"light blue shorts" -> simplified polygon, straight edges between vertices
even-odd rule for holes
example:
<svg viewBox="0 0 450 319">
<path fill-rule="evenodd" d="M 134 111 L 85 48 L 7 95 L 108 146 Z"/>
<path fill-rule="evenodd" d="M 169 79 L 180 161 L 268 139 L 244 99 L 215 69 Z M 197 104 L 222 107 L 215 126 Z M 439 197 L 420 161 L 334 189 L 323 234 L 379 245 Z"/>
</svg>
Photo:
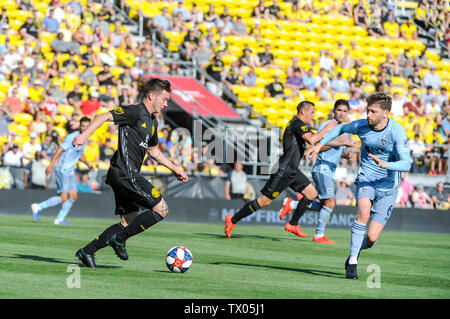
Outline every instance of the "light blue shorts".
<svg viewBox="0 0 450 319">
<path fill-rule="evenodd" d="M 356 184 L 357 188 L 356 195 L 356 199 L 363 198 L 369 198 L 372 202 L 372 206 L 370 216 L 371 219 L 385 225 L 389 218 L 391 214 L 394 207 L 397 196 L 398 191 L 397 187 L 391 190 L 387 191 L 380 191 L 376 189 L 373 185 L 367 182 L 363 182 L 357 181 Z"/>
<path fill-rule="evenodd" d="M 335 197 L 335 179 L 327 175 L 317 172 L 312 172 L 312 177 L 315 184 L 319 199 L 329 199 Z"/>
<path fill-rule="evenodd" d="M 74 171 L 64 172 L 58 171 L 60 170 L 55 170 L 56 182 L 57 188 L 57 192 L 58 194 L 63 193 L 67 193 L 71 190 L 77 190 L 77 184 Z"/>
</svg>

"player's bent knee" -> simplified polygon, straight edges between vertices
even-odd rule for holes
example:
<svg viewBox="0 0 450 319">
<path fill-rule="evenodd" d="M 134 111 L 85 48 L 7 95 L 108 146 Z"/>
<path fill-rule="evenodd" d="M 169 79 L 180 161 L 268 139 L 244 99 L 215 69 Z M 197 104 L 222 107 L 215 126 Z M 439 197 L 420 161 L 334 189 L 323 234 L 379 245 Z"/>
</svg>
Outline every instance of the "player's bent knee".
<svg viewBox="0 0 450 319">
<path fill-rule="evenodd" d="M 318 194 L 317 190 L 315 188 L 312 184 L 309 184 L 302 192 L 302 193 L 307 199 L 311 201 L 317 198 Z"/>
<path fill-rule="evenodd" d="M 164 218 L 168 215 L 169 211 L 167 204 L 163 198 L 152 210 L 157 213 L 163 218 Z"/>
</svg>

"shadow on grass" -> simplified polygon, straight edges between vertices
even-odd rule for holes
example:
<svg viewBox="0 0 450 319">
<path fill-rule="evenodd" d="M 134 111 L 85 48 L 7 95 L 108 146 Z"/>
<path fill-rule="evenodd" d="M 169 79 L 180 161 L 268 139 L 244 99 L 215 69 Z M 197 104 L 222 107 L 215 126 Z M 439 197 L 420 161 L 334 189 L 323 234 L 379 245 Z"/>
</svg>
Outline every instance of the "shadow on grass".
<svg viewBox="0 0 450 319">
<path fill-rule="evenodd" d="M 72 264 L 77 263 L 81 264 L 82 263 L 78 260 L 76 258 L 74 262 L 70 262 L 53 258 L 34 255 L 29 255 L 15 254 L 17 255 L 6 257 L 7 256 L 2 256 L 3 258 L 20 259 L 26 259 L 41 262 L 53 263 L 60 264 L 65 264 L 69 265 Z M 114 269 L 121 268 L 123 267 L 115 266 L 107 266 L 97 265 L 96 269 L 97 268 L 104 269 Z"/>
<path fill-rule="evenodd" d="M 283 239 L 276 237 L 265 236 L 253 235 L 245 235 L 233 234 L 232 237 L 238 239 L 238 238 L 259 239 L 263 239 L 275 241 L 280 241 Z M 207 233 L 194 233 L 197 235 L 203 236 L 207 236 L 212 238 L 221 239 L 228 239 L 225 234 Z"/>
<path fill-rule="evenodd" d="M 255 267 L 272 269 L 277 270 L 289 271 L 300 272 L 311 275 L 338 278 L 345 278 L 345 277 L 343 273 L 339 273 L 312 269 L 304 269 L 300 268 L 286 267 L 267 265 L 263 265 L 249 264 L 233 262 L 213 262 L 212 265 L 229 265 L 242 266 Z"/>
</svg>

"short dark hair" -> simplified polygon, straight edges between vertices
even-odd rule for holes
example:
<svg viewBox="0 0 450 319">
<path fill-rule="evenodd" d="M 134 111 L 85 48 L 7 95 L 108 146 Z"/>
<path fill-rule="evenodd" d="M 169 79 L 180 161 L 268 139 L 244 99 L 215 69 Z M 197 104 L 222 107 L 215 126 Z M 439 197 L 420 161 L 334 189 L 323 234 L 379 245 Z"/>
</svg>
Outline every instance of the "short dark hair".
<svg viewBox="0 0 450 319">
<path fill-rule="evenodd" d="M 379 105 L 382 109 L 389 111 L 391 110 L 392 104 L 392 100 L 391 96 L 383 92 L 378 92 L 370 95 L 366 98 L 367 106 L 370 106 L 375 104 Z"/>
<path fill-rule="evenodd" d="M 311 106 L 314 107 L 315 107 L 315 104 L 313 102 L 307 101 L 303 101 L 298 104 L 297 109 L 298 113 L 303 109 Z"/>
<path fill-rule="evenodd" d="M 333 109 L 336 109 L 338 106 L 343 105 L 347 106 L 347 108 L 350 108 L 349 103 L 347 100 L 343 99 L 338 99 L 335 103 Z"/>
<path fill-rule="evenodd" d="M 157 78 L 152 78 L 145 84 L 144 88 L 144 92 L 143 90 L 144 97 L 147 97 L 151 92 L 159 94 L 163 91 L 171 92 L 171 85 L 169 81 L 168 80 L 164 80 Z"/>
<path fill-rule="evenodd" d="M 89 117 L 85 116 L 83 116 L 80 120 L 80 124 L 83 122 L 91 122 L 91 119 Z"/>
</svg>

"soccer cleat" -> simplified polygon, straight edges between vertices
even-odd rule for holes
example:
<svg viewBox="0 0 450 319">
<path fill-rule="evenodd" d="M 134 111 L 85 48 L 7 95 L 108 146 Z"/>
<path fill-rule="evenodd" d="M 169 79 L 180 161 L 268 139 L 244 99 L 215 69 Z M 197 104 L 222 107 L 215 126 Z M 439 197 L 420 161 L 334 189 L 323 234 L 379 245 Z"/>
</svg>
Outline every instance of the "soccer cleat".
<svg viewBox="0 0 450 319">
<path fill-rule="evenodd" d="M 345 264 L 345 268 L 347 271 L 348 265 L 349 267 L 349 262 L 350 256 L 349 256 L 346 261 Z M 362 251 L 359 251 L 357 258 L 357 260 L 359 260 L 360 252 Z"/>
<path fill-rule="evenodd" d="M 358 279 L 357 268 L 357 264 L 348 264 L 347 268 L 346 269 L 346 278 L 349 279 Z"/>
<path fill-rule="evenodd" d="M 112 234 L 107 240 L 107 244 L 111 246 L 114 250 L 116 254 L 120 259 L 124 260 L 128 260 L 128 254 L 126 250 L 125 243 L 126 242 L 121 242 L 116 238 L 116 234 Z"/>
<path fill-rule="evenodd" d="M 326 244 L 336 244 L 336 242 L 328 239 L 324 234 L 322 237 L 317 238 L 315 234 L 313 237 L 313 242 L 321 243 Z"/>
<path fill-rule="evenodd" d="M 235 228 L 235 224 L 232 221 L 233 214 L 227 214 L 225 218 L 225 233 L 228 238 L 232 237 L 231 236 L 231 231 Z"/>
<path fill-rule="evenodd" d="M 67 221 L 59 219 L 55 219 L 54 222 L 55 225 L 62 225 L 69 226 L 72 224 L 68 222 Z"/>
<path fill-rule="evenodd" d="M 283 200 L 283 206 L 280 210 L 280 220 L 282 220 L 286 214 L 290 214 L 292 211 L 290 204 L 291 204 L 293 200 L 288 197 Z"/>
<path fill-rule="evenodd" d="M 39 221 L 40 209 L 39 205 L 37 203 L 33 203 L 31 206 L 32 213 L 35 220 L 37 222 Z"/>
<path fill-rule="evenodd" d="M 301 229 L 300 225 L 294 225 L 296 226 L 289 224 L 291 223 L 286 223 L 285 226 L 285 230 L 288 232 L 290 232 L 302 238 L 306 238 L 307 236 L 307 234 L 302 231 L 301 231 L 300 227 Z"/>
<path fill-rule="evenodd" d="M 91 268 L 96 268 L 95 260 L 93 255 L 86 254 L 83 250 L 84 249 L 79 249 L 76 253 L 75 255 L 77 259 L 81 261 L 86 267 Z"/>
</svg>

